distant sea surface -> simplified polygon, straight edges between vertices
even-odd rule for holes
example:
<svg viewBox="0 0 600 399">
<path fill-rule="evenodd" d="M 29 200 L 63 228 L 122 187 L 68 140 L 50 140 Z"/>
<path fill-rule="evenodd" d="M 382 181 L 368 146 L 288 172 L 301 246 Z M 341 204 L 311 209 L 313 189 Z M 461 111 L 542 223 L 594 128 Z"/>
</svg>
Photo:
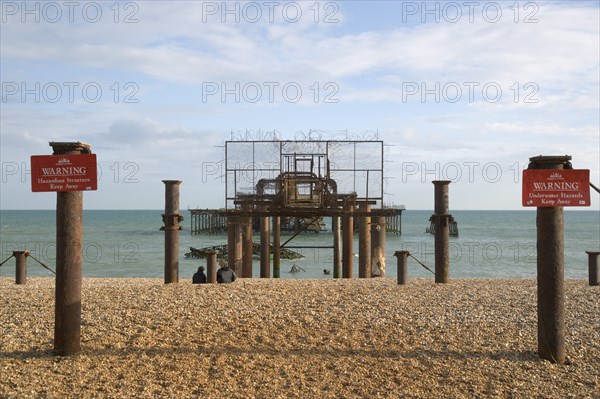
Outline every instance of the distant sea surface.
<svg viewBox="0 0 600 399">
<path fill-rule="evenodd" d="M 453 216 L 458 223 L 459 237 L 450 238 L 450 278 L 536 278 L 536 210 L 517 211 L 452 211 Z M 83 220 L 83 277 L 163 277 L 164 259 L 164 232 L 159 230 L 162 225 L 161 210 L 85 210 Z M 10 256 L 14 250 L 27 250 L 38 260 L 55 270 L 55 210 L 0 210 L 0 230 L 1 262 Z M 565 211 L 564 252 L 565 278 L 586 280 L 588 273 L 586 251 L 600 251 L 600 211 Z M 425 232 L 432 212 L 405 210 L 402 216 L 402 235 L 387 234 L 386 267 L 388 277 L 396 277 L 396 258 L 392 255 L 399 250 L 407 250 L 430 268 L 434 269 L 434 237 Z M 332 270 L 332 249 L 295 249 L 305 255 L 303 259 L 281 261 L 281 278 L 332 278 L 332 274 L 325 275 L 323 269 Z M 180 234 L 180 279 L 190 279 L 193 273 L 205 260 L 187 259 L 184 255 L 192 247 L 199 248 L 227 243 L 227 235 L 192 235 L 190 231 L 190 212 L 182 210 L 185 219 L 182 223 L 184 229 Z M 332 245 L 333 237 L 329 230 L 318 234 L 310 233 L 298 235 L 289 245 Z M 431 273 L 410 258 L 408 278 L 432 277 Z M 28 276 L 53 276 L 30 257 L 27 263 Z M 12 277 L 15 272 L 15 262 L 12 258 L 0 268 L 0 277 Z M 255 259 L 253 269 L 254 276 L 259 276 L 259 262 Z M 294 264 L 305 270 L 298 273 L 289 273 Z M 358 277 L 358 257 L 354 262 L 353 276 Z M 358 234 L 355 234 L 354 251 L 358 253 Z M 282 242 L 290 237 L 282 233 Z"/>
</svg>

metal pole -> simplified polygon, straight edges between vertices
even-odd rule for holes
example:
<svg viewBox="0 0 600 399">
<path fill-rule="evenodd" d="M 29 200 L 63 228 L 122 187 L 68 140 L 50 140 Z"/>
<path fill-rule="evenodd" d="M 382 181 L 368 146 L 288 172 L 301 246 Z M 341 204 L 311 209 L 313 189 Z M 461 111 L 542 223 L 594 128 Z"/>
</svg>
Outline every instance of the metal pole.
<svg viewBox="0 0 600 399">
<path fill-rule="evenodd" d="M 280 238 L 280 216 L 275 216 L 272 218 L 273 224 L 273 278 L 280 278 L 280 261 L 281 257 Z"/>
<path fill-rule="evenodd" d="M 370 275 L 372 276 L 385 277 L 386 271 L 385 257 L 386 249 L 386 220 L 385 216 L 378 216 L 371 219 L 375 222 L 371 222 L 371 250 L 372 254 Z"/>
<path fill-rule="evenodd" d="M 270 278 L 270 233 L 269 216 L 260 216 L 260 278 Z"/>
<path fill-rule="evenodd" d="M 233 269 L 238 276 L 242 276 L 242 267 L 243 245 L 243 228 L 240 217 L 235 217 L 234 222 L 235 220 L 235 265 L 234 269 Z"/>
<path fill-rule="evenodd" d="M 410 255 L 410 251 L 396 251 L 394 255 L 397 257 L 397 265 L 398 285 L 403 285 L 407 283 L 408 256 Z"/>
<path fill-rule="evenodd" d="M 204 251 L 207 259 L 207 283 L 213 284 L 217 283 L 217 251 L 209 249 Z"/>
<path fill-rule="evenodd" d="M 237 251 L 236 240 L 236 225 L 234 216 L 227 216 L 227 235 L 228 239 L 227 244 L 227 259 L 228 267 L 232 270 L 236 271 L 236 262 L 237 256 L 236 249 Z"/>
<path fill-rule="evenodd" d="M 449 223 L 451 219 L 449 212 L 449 201 L 448 186 L 451 181 L 445 180 L 433 181 L 435 198 L 434 213 L 430 220 L 434 222 L 435 226 L 435 232 L 434 236 L 435 244 L 435 283 L 448 283 L 449 279 Z"/>
<path fill-rule="evenodd" d="M 371 242 L 370 229 L 371 217 L 362 214 L 359 217 L 359 278 L 371 278 Z M 359 207 L 360 213 L 365 213 L 370 212 L 371 208 L 369 204 L 365 203 L 360 203 Z"/>
<path fill-rule="evenodd" d="M 340 245 L 341 241 L 340 237 L 341 223 L 341 218 L 335 215 L 332 219 L 333 243 L 333 278 L 341 278 L 341 256 Z"/>
<path fill-rule="evenodd" d="M 30 253 L 27 251 L 13 251 L 13 255 L 16 259 L 15 282 L 17 284 L 26 284 L 27 270 L 27 257 Z"/>
<path fill-rule="evenodd" d="M 440 180 L 438 181 L 431 181 L 434 185 L 434 213 L 439 214 L 449 214 L 449 185 L 450 181 L 446 180 Z"/>
<path fill-rule="evenodd" d="M 342 278 L 352 278 L 353 268 L 353 235 L 354 231 L 353 214 L 354 204 L 349 202 L 344 207 L 344 222 L 342 228 L 343 251 L 342 262 Z"/>
<path fill-rule="evenodd" d="M 600 267 L 599 260 L 600 252 L 592 251 L 585 251 L 588 255 L 589 280 L 589 286 L 596 286 L 600 285 Z"/>
<path fill-rule="evenodd" d="M 538 353 L 541 358 L 563 365 L 566 357 L 565 348 L 565 318 L 564 313 L 565 307 L 564 268 L 564 220 L 563 207 L 538 207 L 536 220 L 537 234 L 537 278 L 538 288 L 537 292 L 538 320 Z M 529 169 L 562 169 L 566 166 L 570 167 L 570 156 L 540 156 L 530 158 Z"/>
<path fill-rule="evenodd" d="M 56 219 L 56 263 L 54 349 L 55 355 L 64 356 L 79 353 L 81 349 L 81 297 L 82 275 L 82 226 L 83 194 L 80 190 L 70 192 L 57 192 Z M 66 143 L 50 142 L 54 155 L 91 153 L 90 146 L 79 142 Z"/>
<path fill-rule="evenodd" d="M 247 278 L 252 278 L 252 274 L 253 248 L 253 234 L 252 217 L 250 213 L 249 216 L 243 216 L 242 253 L 242 277 Z M 246 212 L 251 212 L 252 206 L 245 205 L 243 208 Z"/>
<path fill-rule="evenodd" d="M 161 229 L 165 231 L 165 239 L 164 284 L 174 283 L 178 283 L 179 277 L 179 232 L 181 228 L 179 224 L 184 218 L 179 212 L 179 185 L 183 182 L 179 180 L 163 180 L 165 187 L 165 212 L 162 216 L 164 225 Z"/>
</svg>

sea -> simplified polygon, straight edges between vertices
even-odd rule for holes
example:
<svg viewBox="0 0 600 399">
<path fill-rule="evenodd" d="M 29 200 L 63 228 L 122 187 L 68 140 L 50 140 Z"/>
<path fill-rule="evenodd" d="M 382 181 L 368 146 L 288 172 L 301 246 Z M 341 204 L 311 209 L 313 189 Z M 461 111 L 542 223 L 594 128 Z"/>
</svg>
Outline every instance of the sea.
<svg viewBox="0 0 600 399">
<path fill-rule="evenodd" d="M 450 238 L 450 278 L 536 278 L 536 210 L 500 211 L 460 211 L 451 212 L 458 225 L 459 236 Z M 84 277 L 145 277 L 162 278 L 164 274 L 164 233 L 161 229 L 163 210 L 83 210 L 83 261 L 82 268 Z M 27 261 L 27 276 L 54 276 L 39 263 L 55 271 L 56 231 L 54 210 L 0 210 L 0 262 L 10 257 L 13 251 L 26 250 L 31 254 Z M 600 251 L 600 210 L 564 210 L 564 253 L 565 279 L 588 279 L 588 251 Z M 434 236 L 426 232 L 432 212 L 425 210 L 405 210 L 402 215 L 402 234 L 387 234 L 386 257 L 386 277 L 397 277 L 397 258 L 393 256 L 396 251 L 407 250 L 417 259 L 430 269 L 434 270 Z M 305 257 L 301 259 L 281 260 L 281 279 L 325 279 L 333 277 L 333 249 L 294 249 Z M 181 210 L 184 217 L 180 234 L 179 279 L 190 279 L 195 270 L 207 261 L 185 257 L 191 247 L 200 248 L 228 243 L 226 235 L 192 235 L 190 229 L 190 212 Z M 292 240 L 288 245 L 299 246 L 333 246 L 333 236 L 326 219 L 326 231 L 318 233 L 303 233 Z M 433 274 L 414 259 L 408 258 L 408 278 L 433 278 Z M 15 277 L 15 259 L 9 259 L 0 269 L 0 277 Z M 253 276 L 259 277 L 259 260 L 253 262 Z M 358 277 L 358 255 L 355 254 L 353 276 Z M 358 253 L 358 234 L 355 234 L 354 251 Z M 282 243 L 292 236 L 282 233 Z"/>
</svg>

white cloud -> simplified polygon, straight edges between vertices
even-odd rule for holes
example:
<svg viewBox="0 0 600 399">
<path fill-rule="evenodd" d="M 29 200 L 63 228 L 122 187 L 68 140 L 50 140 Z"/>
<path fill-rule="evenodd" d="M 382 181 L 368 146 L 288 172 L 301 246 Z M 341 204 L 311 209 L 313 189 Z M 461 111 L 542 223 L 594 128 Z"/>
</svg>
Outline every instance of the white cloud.
<svg viewBox="0 0 600 399">
<path fill-rule="evenodd" d="M 598 171 L 599 48 L 598 7 L 589 3 L 539 3 L 536 24 L 514 23 L 511 17 L 494 24 L 478 19 L 471 24 L 465 17 L 458 23 L 399 24 L 385 29 L 361 29 L 360 14 L 347 14 L 362 7 L 378 7 L 377 3 L 353 4 L 353 8 L 339 2 L 336 24 L 314 23 L 310 8 L 313 2 L 302 3 L 306 17 L 294 25 L 278 17 L 276 22 L 226 23 L 205 14 L 200 2 L 139 2 L 135 24 L 114 23 L 108 2 L 104 19 L 99 23 L 24 23 L 14 19 L 2 25 L 2 81 L 100 81 L 108 97 L 112 82 L 139 84 L 138 104 L 115 103 L 108 98 L 94 105 L 84 101 L 39 104 L 23 103 L 17 95 L 2 103 L 2 160 L 19 163 L 33 153 L 49 153 L 48 140 L 88 140 L 109 166 L 135 161 L 144 182 L 136 186 L 144 198 L 152 196 L 141 188 L 166 176 L 198 182 L 206 162 L 217 163 L 222 157 L 220 145 L 231 129 L 250 128 L 278 129 L 291 138 L 294 132 L 316 126 L 357 129 L 363 126 L 379 129 L 385 141 L 396 144 L 392 156 L 419 162 L 520 162 L 537 153 L 568 153 L 592 169 Z M 235 82 L 299 82 L 305 94 L 297 104 L 285 103 L 278 94 L 276 102 L 262 101 L 258 103 L 223 101 L 203 102 L 200 89 L 202 82 L 224 82 L 230 89 Z M 455 105 L 443 98 L 437 103 L 419 93 L 403 102 L 403 83 L 423 83 L 429 88 L 456 82 L 464 88 L 464 82 L 497 83 L 504 91 L 500 102 L 486 102 L 479 92 L 475 101 L 466 101 L 468 93 Z M 218 205 L 223 192 L 219 179 L 188 186 L 191 198 L 203 196 Z M 322 104 L 324 82 L 337 83 L 339 104 Z M 535 103 L 524 103 L 523 98 L 531 93 L 526 84 L 536 83 Z M 19 207 L 19 200 L 6 194 L 3 184 L 3 202 Z M 320 103 L 313 100 L 311 86 L 320 83 Z M 519 101 L 514 102 L 514 82 L 519 82 Z M 391 164 L 390 173 L 399 173 L 396 165 Z M 405 195 L 399 186 L 395 196 Z M 128 10 L 120 9 L 122 20 Z"/>
</svg>

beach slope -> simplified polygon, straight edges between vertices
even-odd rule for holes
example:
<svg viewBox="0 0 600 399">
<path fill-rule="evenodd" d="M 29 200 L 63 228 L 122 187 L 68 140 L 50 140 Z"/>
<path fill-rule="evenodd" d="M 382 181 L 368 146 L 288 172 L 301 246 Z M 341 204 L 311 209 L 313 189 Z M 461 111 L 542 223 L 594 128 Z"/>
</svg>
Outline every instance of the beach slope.
<svg viewBox="0 0 600 399">
<path fill-rule="evenodd" d="M 29 278 L 26 285 L 15 285 L 13 279 L 0 278 L 0 398 L 443 398 L 493 397 L 498 398 L 600 398 L 600 289 L 582 280 L 566 281 L 566 341 L 568 364 L 560 366 L 537 357 L 536 283 L 532 280 L 453 280 L 448 285 L 435 285 L 432 280 L 416 279 L 401 287 L 393 279 L 305 280 L 241 279 L 230 285 L 193 285 L 188 281 L 164 286 L 161 279 L 84 278 L 82 293 L 82 354 L 63 358 L 52 356 L 54 320 L 54 280 L 50 278 Z"/>
</svg>

